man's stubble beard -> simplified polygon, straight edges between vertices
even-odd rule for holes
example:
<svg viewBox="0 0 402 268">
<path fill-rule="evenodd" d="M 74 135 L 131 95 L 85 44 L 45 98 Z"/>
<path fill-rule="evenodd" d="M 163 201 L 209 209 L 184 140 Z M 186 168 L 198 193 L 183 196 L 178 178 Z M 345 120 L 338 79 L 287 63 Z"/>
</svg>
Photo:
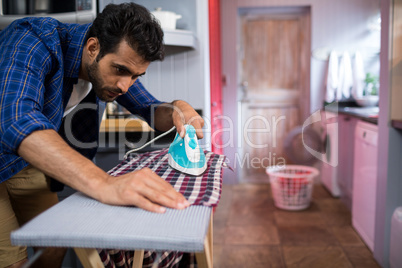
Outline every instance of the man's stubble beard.
<svg viewBox="0 0 402 268">
<path fill-rule="evenodd" d="M 101 101 L 110 102 L 114 101 L 117 98 L 111 98 L 105 95 L 107 91 L 120 92 L 120 90 L 111 88 L 103 87 L 103 80 L 101 77 L 99 70 L 99 66 L 98 59 L 96 59 L 92 64 L 88 64 L 86 68 L 89 80 L 89 81 L 92 85 L 92 89 L 93 89 L 96 95 Z"/>
</svg>

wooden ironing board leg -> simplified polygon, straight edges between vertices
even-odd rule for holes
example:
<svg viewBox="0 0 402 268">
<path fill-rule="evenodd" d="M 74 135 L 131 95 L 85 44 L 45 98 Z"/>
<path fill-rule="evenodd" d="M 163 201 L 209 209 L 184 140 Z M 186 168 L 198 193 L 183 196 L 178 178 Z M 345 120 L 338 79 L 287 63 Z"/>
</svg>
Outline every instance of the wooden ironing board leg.
<svg viewBox="0 0 402 268">
<path fill-rule="evenodd" d="M 74 250 L 84 268 L 104 268 L 104 266 L 96 249 L 78 248 L 74 248 Z"/>
<path fill-rule="evenodd" d="M 132 268 L 142 268 L 144 255 L 144 250 L 136 250 L 134 254 L 133 265 L 132 263 Z"/>
<path fill-rule="evenodd" d="M 213 266 L 213 217 L 213 213 L 211 213 L 210 221 L 207 235 L 205 239 L 204 246 L 204 251 L 202 252 L 197 252 L 196 254 L 196 258 L 198 266 L 198 267 L 203 268 L 212 268 Z"/>
<path fill-rule="evenodd" d="M 74 250 L 80 260 L 80 261 L 84 268 L 104 268 L 103 264 L 99 256 L 98 252 L 94 249 L 74 248 Z M 132 267 L 135 268 L 141 268 L 143 263 L 144 251 L 145 250 L 136 250 L 134 256 Z"/>
</svg>

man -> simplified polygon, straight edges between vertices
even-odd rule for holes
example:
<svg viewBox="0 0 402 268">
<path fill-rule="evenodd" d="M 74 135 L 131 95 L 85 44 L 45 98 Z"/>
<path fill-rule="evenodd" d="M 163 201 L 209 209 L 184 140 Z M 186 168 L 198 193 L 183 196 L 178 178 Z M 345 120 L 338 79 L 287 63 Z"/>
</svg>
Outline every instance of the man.
<svg viewBox="0 0 402 268">
<path fill-rule="evenodd" d="M 57 196 L 49 190 L 48 178 L 52 178 L 104 203 L 115 205 L 134 205 L 150 211 L 163 213 L 166 207 L 182 209 L 190 204 L 166 182 L 147 168 L 118 177 L 111 177 L 91 162 L 97 148 L 84 148 L 76 143 L 74 138 L 86 144 L 97 140 L 99 128 L 96 110 L 74 115 L 75 121 L 62 119 L 81 102 L 97 104 L 99 100 L 108 102 L 116 100 L 130 111 L 143 117 L 149 122 L 153 121 L 156 130 L 166 131 L 174 125 L 179 133 L 184 137 L 184 124 L 190 122 L 197 130 L 197 137 L 202 138 L 203 120 L 190 105 L 183 101 L 176 101 L 169 105 L 163 104 L 150 95 L 136 78 L 146 73 L 150 62 L 163 59 L 163 33 L 159 25 L 146 9 L 133 3 L 118 5 L 108 5 L 91 25 L 64 24 L 50 18 L 28 18 L 16 21 L 0 33 L 0 214 L 0 267 L 18 267 L 27 260 L 25 248 L 11 246 L 9 233 L 57 202 Z M 40 262 L 41 267 L 55 267 L 60 266 L 65 251 L 58 249 L 49 249 Z"/>
</svg>

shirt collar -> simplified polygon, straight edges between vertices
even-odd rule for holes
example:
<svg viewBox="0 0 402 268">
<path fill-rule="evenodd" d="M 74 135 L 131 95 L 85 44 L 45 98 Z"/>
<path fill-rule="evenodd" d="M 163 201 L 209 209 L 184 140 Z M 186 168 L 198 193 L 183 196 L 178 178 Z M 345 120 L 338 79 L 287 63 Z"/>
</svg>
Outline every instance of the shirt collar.
<svg viewBox="0 0 402 268">
<path fill-rule="evenodd" d="M 71 28 L 72 33 L 72 37 L 67 49 L 67 53 L 65 54 L 64 61 L 64 75 L 67 77 L 75 78 L 78 80 L 79 71 L 81 66 L 82 54 L 83 49 L 85 40 L 90 27 L 93 25 L 91 24 L 86 24 L 82 25 L 76 25 L 72 30 Z"/>
</svg>

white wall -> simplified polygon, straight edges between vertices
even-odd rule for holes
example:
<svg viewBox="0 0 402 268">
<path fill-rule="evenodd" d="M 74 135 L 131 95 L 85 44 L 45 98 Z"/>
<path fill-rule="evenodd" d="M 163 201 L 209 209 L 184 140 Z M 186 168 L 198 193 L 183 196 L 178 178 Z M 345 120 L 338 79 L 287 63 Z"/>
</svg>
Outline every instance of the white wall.
<svg viewBox="0 0 402 268">
<path fill-rule="evenodd" d="M 239 38 L 238 21 L 238 8 L 273 7 L 292 7 L 311 6 L 311 52 L 324 48 L 333 49 L 340 52 L 347 51 L 353 55 L 356 50 L 360 50 L 363 54 L 372 55 L 371 51 L 378 51 L 380 46 L 380 32 L 373 32 L 368 29 L 368 22 L 380 12 L 380 0 L 261 0 L 221 0 L 222 44 L 222 71 L 227 81 L 223 88 L 223 106 L 224 114 L 233 120 L 233 128 L 237 129 L 237 118 L 238 86 L 237 68 L 238 68 L 237 46 Z M 325 74 L 327 66 L 327 61 L 311 57 L 311 103 L 310 112 L 316 111 L 321 108 L 323 104 Z M 237 149 L 237 133 L 224 132 L 224 143 L 233 140 L 233 146 L 226 146 L 224 152 L 233 166 Z M 378 55 L 374 58 L 366 58 L 367 70 L 379 72 Z"/>
</svg>

